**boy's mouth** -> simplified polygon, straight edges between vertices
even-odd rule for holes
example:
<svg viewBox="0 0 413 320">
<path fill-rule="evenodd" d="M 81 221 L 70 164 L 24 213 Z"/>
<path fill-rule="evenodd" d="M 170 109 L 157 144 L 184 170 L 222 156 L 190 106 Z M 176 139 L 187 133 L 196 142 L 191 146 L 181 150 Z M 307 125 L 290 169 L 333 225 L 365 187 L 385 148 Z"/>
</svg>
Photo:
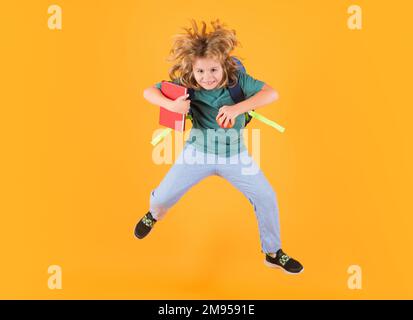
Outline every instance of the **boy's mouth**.
<svg viewBox="0 0 413 320">
<path fill-rule="evenodd" d="M 204 85 L 208 85 L 209 86 L 215 83 L 215 81 L 211 81 L 209 82 L 203 82 Z"/>
</svg>

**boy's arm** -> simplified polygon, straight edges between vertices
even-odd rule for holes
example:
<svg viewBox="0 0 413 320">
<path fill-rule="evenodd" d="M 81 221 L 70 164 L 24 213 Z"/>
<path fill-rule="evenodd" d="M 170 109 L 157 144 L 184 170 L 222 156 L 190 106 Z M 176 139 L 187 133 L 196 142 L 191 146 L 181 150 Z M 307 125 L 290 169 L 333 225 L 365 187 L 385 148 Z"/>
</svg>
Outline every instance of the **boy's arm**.
<svg viewBox="0 0 413 320">
<path fill-rule="evenodd" d="M 236 117 L 246 112 L 257 109 L 263 106 L 273 102 L 279 98 L 278 93 L 272 88 L 265 83 L 261 90 L 249 98 L 241 102 L 234 105 L 224 106 L 220 108 L 218 114 L 216 118 L 217 119 L 223 116 L 223 125 L 227 126 L 230 120 L 234 122 Z"/>
<path fill-rule="evenodd" d="M 272 88 L 266 84 L 264 84 L 263 88 L 258 92 L 254 95 L 247 99 L 237 104 L 236 105 L 237 113 L 240 114 L 250 111 L 254 109 L 255 110 L 263 106 L 271 103 L 278 100 L 279 96 L 277 92 Z"/>
<path fill-rule="evenodd" d="M 160 89 L 155 86 L 148 88 L 144 90 L 144 98 L 151 103 L 158 106 L 161 106 L 167 110 L 183 114 L 189 113 L 190 104 L 190 100 L 186 98 L 189 98 L 189 94 L 184 95 L 179 97 L 175 100 L 171 100 L 163 95 Z"/>
<path fill-rule="evenodd" d="M 144 90 L 143 95 L 146 100 L 151 103 L 158 106 L 162 106 L 167 109 L 171 111 L 173 104 L 172 105 L 173 100 L 166 98 L 158 88 L 154 86 L 153 86 Z"/>
</svg>

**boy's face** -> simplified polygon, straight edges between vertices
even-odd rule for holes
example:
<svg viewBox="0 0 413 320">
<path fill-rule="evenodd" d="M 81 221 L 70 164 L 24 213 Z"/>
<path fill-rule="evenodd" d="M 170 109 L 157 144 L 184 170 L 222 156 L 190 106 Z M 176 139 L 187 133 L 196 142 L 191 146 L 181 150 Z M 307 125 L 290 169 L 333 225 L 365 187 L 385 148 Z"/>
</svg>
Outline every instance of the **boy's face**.
<svg viewBox="0 0 413 320">
<path fill-rule="evenodd" d="M 223 70 L 221 64 L 216 60 L 209 58 L 197 58 L 193 64 L 193 73 L 195 78 L 197 82 L 203 89 L 207 90 L 211 90 L 217 87 L 220 83 L 223 77 Z"/>
</svg>

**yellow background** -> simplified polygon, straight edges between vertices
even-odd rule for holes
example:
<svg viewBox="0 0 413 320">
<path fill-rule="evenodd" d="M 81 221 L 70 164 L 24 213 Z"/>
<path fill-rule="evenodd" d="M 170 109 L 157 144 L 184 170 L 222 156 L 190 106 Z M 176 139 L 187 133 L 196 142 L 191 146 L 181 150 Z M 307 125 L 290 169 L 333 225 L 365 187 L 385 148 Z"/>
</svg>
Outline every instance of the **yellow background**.
<svg viewBox="0 0 413 320">
<path fill-rule="evenodd" d="M 1 53 L 2 169 L 0 298 L 70 299 L 74 298 L 177 299 L 310 299 L 413 298 L 412 251 L 412 120 L 412 4 L 408 1 L 137 1 L 1 1 Z M 280 210 L 283 249 L 305 265 L 304 274 L 291 277 L 278 270 L 265 267 L 260 249 L 257 223 L 250 202 L 227 182 L 217 177 L 210 177 L 190 190 L 146 239 L 139 241 L 132 236 L 135 224 L 147 210 L 150 190 L 158 185 L 170 166 L 153 164 L 150 141 L 153 131 L 158 128 L 158 108 L 143 100 L 143 89 L 167 77 L 168 64 L 165 60 L 170 48 L 172 35 L 188 24 L 190 18 L 209 20 L 219 18 L 236 30 L 243 47 L 238 50 L 250 74 L 274 87 L 280 93 L 280 101 L 260 109 L 261 113 L 287 127 L 284 135 L 254 120 L 249 128 L 261 128 L 261 167 L 277 193 Z M 63 31 L 49 31 L 47 9 L 50 4 L 59 4 L 63 11 Z M 363 30 L 349 31 L 347 7 L 357 3 L 363 10 Z M 63 272 L 63 290 L 48 290 L 49 265 L 60 265 Z M 362 290 L 350 290 L 347 286 L 349 265 L 359 265 L 362 269 Z"/>
</svg>

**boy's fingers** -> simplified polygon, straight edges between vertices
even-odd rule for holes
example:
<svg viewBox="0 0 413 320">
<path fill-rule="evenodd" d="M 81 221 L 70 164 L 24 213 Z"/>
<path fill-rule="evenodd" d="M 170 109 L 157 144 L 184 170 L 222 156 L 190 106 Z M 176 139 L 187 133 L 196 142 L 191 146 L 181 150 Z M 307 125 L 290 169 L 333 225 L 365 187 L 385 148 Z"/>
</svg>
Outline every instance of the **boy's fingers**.
<svg viewBox="0 0 413 320">
<path fill-rule="evenodd" d="M 228 116 L 225 120 L 223 125 L 226 126 L 228 125 L 229 120 Z"/>
<path fill-rule="evenodd" d="M 218 113 L 217 118 L 218 118 L 224 115 L 224 112 L 220 110 Z"/>
</svg>

